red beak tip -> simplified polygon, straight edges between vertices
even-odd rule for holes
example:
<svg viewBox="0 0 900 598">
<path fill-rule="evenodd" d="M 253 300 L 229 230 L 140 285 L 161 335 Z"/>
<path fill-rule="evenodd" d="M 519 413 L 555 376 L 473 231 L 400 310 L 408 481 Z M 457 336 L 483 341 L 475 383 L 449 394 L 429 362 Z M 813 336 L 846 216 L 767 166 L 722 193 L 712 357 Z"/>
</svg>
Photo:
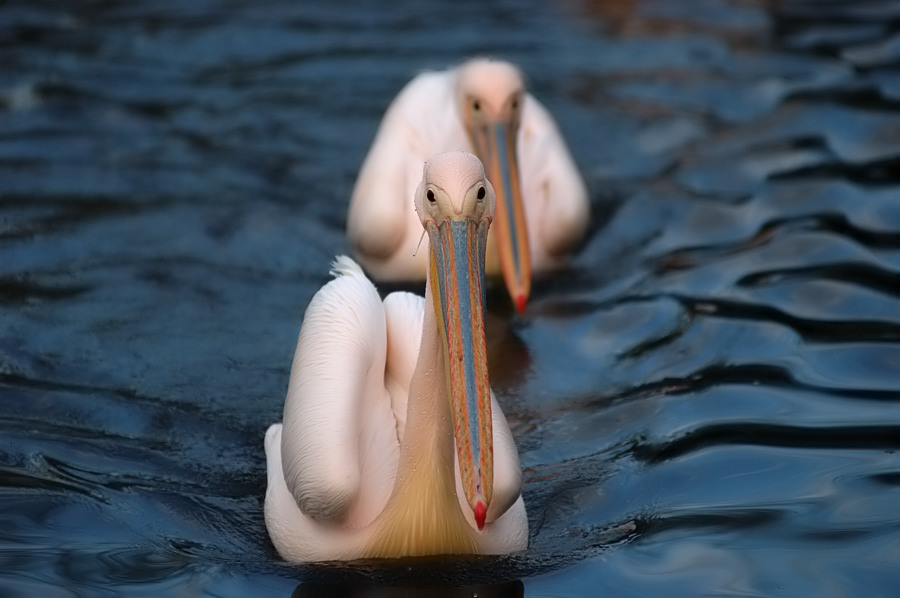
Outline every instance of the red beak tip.
<svg viewBox="0 0 900 598">
<path fill-rule="evenodd" d="M 515 305 L 518 313 L 523 313 L 526 307 L 527 299 L 524 294 L 518 294 L 515 298 Z"/>
<path fill-rule="evenodd" d="M 479 531 L 483 530 L 485 524 L 486 516 L 486 507 L 483 501 L 477 501 L 474 507 L 474 514 L 477 526 Z"/>
</svg>

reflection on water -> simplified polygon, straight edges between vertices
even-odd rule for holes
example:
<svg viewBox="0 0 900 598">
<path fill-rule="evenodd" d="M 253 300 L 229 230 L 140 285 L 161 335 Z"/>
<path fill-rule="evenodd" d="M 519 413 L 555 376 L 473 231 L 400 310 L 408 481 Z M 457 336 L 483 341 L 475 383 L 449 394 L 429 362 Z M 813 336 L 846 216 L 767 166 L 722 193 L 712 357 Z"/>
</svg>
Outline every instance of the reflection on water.
<svg viewBox="0 0 900 598">
<path fill-rule="evenodd" d="M 80 594 L 314 595 L 336 585 L 405 593 L 407 586 L 519 595 L 891 595 L 900 579 L 900 450 L 900 132 L 897 5 L 881 0 L 854 2 L 704 0 L 490 4 L 476 2 L 312 7 L 296 3 L 10 3 L 0 9 L 0 305 L 0 595 L 49 595 L 56 587 Z M 593 193 L 592 231 L 569 270 L 535 283 L 533 302 L 522 316 L 492 299 L 489 333 L 491 375 L 521 451 L 531 534 L 529 551 L 506 557 L 295 568 L 280 561 L 268 541 L 262 515 L 265 428 L 279 417 L 301 314 L 336 254 L 348 252 L 342 232 L 351 185 L 385 107 L 412 74 L 481 53 L 519 62 L 535 94 L 554 112 Z"/>
<path fill-rule="evenodd" d="M 496 584 L 462 586 L 458 587 L 446 586 L 413 585 L 397 586 L 379 586 L 365 585 L 355 586 L 339 584 L 330 585 L 326 584 L 308 583 L 299 584 L 291 598 L 330 598 L 336 596 L 376 598 L 414 598 L 421 597 L 450 598 L 519 598 L 524 596 L 524 587 L 521 581 L 516 581 Z"/>
</svg>

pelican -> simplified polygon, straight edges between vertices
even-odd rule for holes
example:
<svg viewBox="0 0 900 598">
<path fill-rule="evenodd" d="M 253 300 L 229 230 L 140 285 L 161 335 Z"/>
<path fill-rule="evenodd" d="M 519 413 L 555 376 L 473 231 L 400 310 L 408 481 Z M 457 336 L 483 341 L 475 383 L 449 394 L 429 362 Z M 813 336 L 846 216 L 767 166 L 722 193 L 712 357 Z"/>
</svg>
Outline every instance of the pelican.
<svg viewBox="0 0 900 598">
<path fill-rule="evenodd" d="M 282 423 L 272 425 L 266 432 L 267 480 L 264 518 L 273 543 L 284 560 L 306 562 L 446 554 L 503 554 L 527 548 L 528 524 L 521 493 L 521 467 L 511 431 L 489 387 L 484 330 L 484 254 L 496 197 L 478 158 L 462 151 L 436 155 L 424 165 L 422 180 L 415 193 L 415 208 L 431 242 L 424 298 L 398 291 L 381 300 L 375 288 L 352 259 L 341 255 L 334 263 L 332 280 L 316 293 L 306 312 L 293 361 Z"/>
<path fill-rule="evenodd" d="M 506 62 L 476 58 L 446 72 L 423 72 L 408 83 L 388 108 L 370 150 L 363 163 L 349 205 L 347 233 L 357 259 L 375 279 L 385 281 L 422 280 L 426 274 L 427 251 L 417 251 L 422 231 L 408 198 L 417 187 L 420 164 L 435 153 L 456 149 L 474 152 L 482 161 L 497 192 L 497 214 L 487 247 L 487 272 L 491 275 L 502 273 L 511 298 L 518 311 L 523 312 L 531 290 L 531 272 L 549 271 L 562 265 L 586 230 L 589 218 L 589 203 L 586 187 L 550 113 L 525 88 L 520 70 Z"/>
</svg>

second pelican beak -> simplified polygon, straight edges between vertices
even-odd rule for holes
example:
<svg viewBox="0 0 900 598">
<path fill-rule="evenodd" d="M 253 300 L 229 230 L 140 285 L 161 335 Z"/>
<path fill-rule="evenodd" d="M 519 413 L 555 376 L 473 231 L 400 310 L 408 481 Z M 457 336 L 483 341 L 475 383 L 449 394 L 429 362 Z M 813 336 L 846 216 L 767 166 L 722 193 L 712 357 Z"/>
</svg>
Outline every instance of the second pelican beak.
<svg viewBox="0 0 900 598">
<path fill-rule="evenodd" d="M 445 368 L 461 478 L 467 501 L 472 509 L 479 530 L 483 529 L 492 494 L 493 478 L 493 444 L 491 403 L 484 324 L 484 306 L 485 302 L 484 279 L 485 255 L 490 218 L 486 217 L 478 221 L 471 218 L 443 220 L 440 224 L 430 221 L 425 224 L 431 247 L 431 280 L 438 282 L 433 295 L 440 333 L 444 344 Z"/>
<path fill-rule="evenodd" d="M 524 309 L 530 294 L 531 280 L 530 248 L 523 200 L 521 195 L 519 171 L 517 157 L 517 141 L 518 127 L 502 122 L 474 126 L 469 129 L 476 153 L 485 165 L 487 174 L 496 192 L 496 209 L 494 225 L 498 252 L 505 283 L 516 309 L 521 313 Z"/>
</svg>

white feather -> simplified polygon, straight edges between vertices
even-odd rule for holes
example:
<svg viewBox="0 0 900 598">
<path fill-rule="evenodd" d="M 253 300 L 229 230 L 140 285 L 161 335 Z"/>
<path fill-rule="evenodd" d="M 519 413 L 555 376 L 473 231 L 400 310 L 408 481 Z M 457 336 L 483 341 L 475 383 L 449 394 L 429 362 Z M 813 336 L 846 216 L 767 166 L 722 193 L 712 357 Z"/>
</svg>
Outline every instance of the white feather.
<svg viewBox="0 0 900 598">
<path fill-rule="evenodd" d="M 371 147 L 361 167 L 349 206 L 347 232 L 356 257 L 376 280 L 425 280 L 428 239 L 424 240 L 424 251 L 416 250 L 423 230 L 410 201 L 421 178 L 422 164 L 434 154 L 454 150 L 474 151 L 460 115 L 457 84 L 464 65 L 444 71 L 420 73 L 402 89 L 387 109 Z M 532 268 L 536 273 L 560 267 L 586 232 L 589 219 L 589 201 L 586 186 L 552 116 L 532 94 L 525 94 L 517 143 L 522 196 L 527 219 Z M 491 260 L 487 268 L 494 274 Z"/>
</svg>

